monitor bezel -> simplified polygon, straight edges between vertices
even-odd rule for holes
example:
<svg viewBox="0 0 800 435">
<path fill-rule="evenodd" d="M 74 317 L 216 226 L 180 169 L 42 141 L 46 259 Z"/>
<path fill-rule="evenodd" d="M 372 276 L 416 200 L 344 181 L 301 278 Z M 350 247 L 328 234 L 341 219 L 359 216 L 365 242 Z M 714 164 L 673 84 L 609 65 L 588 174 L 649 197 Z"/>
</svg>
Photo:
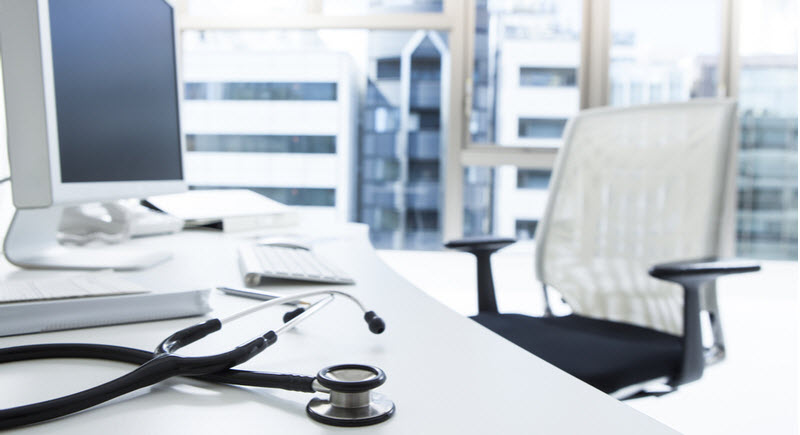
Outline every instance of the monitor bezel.
<svg viewBox="0 0 800 435">
<path fill-rule="evenodd" d="M 183 92 L 181 84 L 180 46 L 179 41 L 180 34 L 177 25 L 174 7 L 165 0 L 161 0 L 169 7 L 173 25 L 173 49 L 175 64 L 175 78 L 177 93 L 177 117 L 180 146 L 181 179 L 177 180 L 96 181 L 90 182 L 62 182 L 61 173 L 60 154 L 51 40 L 49 0 L 37 0 L 39 25 L 40 49 L 44 94 L 44 100 L 51 186 L 52 204 L 74 204 L 98 201 L 132 198 L 142 198 L 161 194 L 182 192 L 188 189 L 186 181 L 186 147 L 184 134 L 181 128 Z"/>
</svg>

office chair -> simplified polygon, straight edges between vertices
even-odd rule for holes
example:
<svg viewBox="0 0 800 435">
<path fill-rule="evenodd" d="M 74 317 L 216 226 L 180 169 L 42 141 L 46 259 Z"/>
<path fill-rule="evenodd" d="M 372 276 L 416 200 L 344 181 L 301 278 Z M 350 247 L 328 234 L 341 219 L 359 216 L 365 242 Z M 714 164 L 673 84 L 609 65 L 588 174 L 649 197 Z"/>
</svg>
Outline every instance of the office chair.
<svg viewBox="0 0 800 435">
<path fill-rule="evenodd" d="M 724 359 L 724 346 L 716 300 L 714 280 L 723 275 L 760 270 L 758 265 L 747 261 L 717 261 L 731 242 L 735 159 L 734 136 L 736 105 L 732 100 L 704 100 L 687 103 L 586 110 L 570 122 L 553 172 L 548 203 L 536 237 L 535 270 L 543 285 L 546 309 L 543 317 L 498 313 L 492 279 L 490 255 L 515 241 L 503 238 L 470 238 L 448 242 L 446 247 L 472 253 L 477 257 L 479 313 L 472 319 L 563 370 L 620 399 L 663 394 L 702 376 L 705 365 Z M 553 316 L 548 289 L 555 289 L 573 312 L 567 316 Z M 713 343 L 704 348 L 701 331 L 701 317 L 705 316 L 710 320 Z"/>
</svg>

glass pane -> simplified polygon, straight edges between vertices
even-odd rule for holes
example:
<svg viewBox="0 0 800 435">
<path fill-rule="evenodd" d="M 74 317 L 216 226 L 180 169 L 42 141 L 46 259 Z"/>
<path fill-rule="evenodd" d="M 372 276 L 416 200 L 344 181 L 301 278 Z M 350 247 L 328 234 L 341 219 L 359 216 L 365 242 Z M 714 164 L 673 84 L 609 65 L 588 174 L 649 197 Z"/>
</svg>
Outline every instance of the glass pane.
<svg viewBox="0 0 800 435">
<path fill-rule="evenodd" d="M 737 224 L 738 254 L 745 257 L 788 259 L 797 260 L 798 139 L 797 32 L 797 2 L 784 0 L 746 0 L 741 3 L 740 63 L 739 80 L 740 138 Z"/>
<path fill-rule="evenodd" d="M 494 181 L 495 169 L 490 167 L 470 166 L 464 167 L 464 233 L 465 237 L 474 236 L 489 235 L 494 234 L 493 227 L 493 216 L 492 216 L 494 192 Z"/>
<path fill-rule="evenodd" d="M 476 13 L 474 77 L 470 129 L 472 141 L 478 143 L 493 143 L 509 146 L 559 146 L 566 120 L 579 110 L 578 72 L 580 55 L 581 0 L 478 0 Z"/>
<path fill-rule="evenodd" d="M 720 0 L 676 0 L 668 2 L 657 0 L 612 0 L 610 13 L 612 45 L 610 55 L 610 105 L 621 106 L 687 100 L 691 98 L 715 96 L 717 87 L 717 66 L 720 43 Z"/>
<path fill-rule="evenodd" d="M 528 240 L 535 239 L 535 231 L 544 213 L 546 205 L 551 171 L 542 169 L 526 169 L 509 166 L 487 167 L 467 166 L 464 173 L 465 191 L 465 208 L 464 212 L 465 226 L 465 236 L 491 235 L 515 238 L 519 240 Z"/>
<path fill-rule="evenodd" d="M 306 206 L 304 212 L 325 220 L 356 220 L 369 224 L 373 244 L 379 248 L 404 249 L 441 249 L 442 163 L 442 131 L 447 115 L 440 109 L 449 89 L 442 59 L 447 58 L 448 44 L 446 33 L 422 30 L 414 31 L 321 30 L 317 31 L 185 31 L 183 35 L 183 66 L 184 88 L 183 124 L 187 142 L 186 175 L 192 188 L 247 188 L 290 205 Z"/>
<path fill-rule="evenodd" d="M 253 16 L 282 14 L 280 15 L 363 15 L 385 13 L 434 13 L 443 11 L 443 0 L 289 0 L 188 0 L 186 12 L 191 16 L 197 16 L 214 17 L 244 15 Z"/>
</svg>

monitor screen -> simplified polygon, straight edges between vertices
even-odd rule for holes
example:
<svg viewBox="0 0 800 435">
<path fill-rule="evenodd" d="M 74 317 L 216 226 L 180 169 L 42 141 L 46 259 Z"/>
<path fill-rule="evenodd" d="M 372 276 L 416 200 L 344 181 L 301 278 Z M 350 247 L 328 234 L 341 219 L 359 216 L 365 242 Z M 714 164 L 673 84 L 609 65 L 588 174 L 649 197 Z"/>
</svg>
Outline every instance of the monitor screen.
<svg viewBox="0 0 800 435">
<path fill-rule="evenodd" d="M 172 8 L 162 0 L 111 1 L 107 0 L 49 0 L 49 10 L 61 177 L 61 183 L 162 180 L 182 180 L 182 168 L 176 68 Z"/>
</svg>

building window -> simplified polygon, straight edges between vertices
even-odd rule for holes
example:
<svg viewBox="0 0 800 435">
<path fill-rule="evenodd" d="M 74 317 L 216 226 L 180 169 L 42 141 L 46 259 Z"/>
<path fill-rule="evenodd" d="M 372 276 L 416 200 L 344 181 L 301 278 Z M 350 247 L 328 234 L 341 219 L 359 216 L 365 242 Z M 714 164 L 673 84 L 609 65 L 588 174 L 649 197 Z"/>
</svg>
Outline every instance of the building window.
<svg viewBox="0 0 800 435">
<path fill-rule="evenodd" d="M 567 121 L 566 119 L 531 118 L 519 118 L 518 123 L 518 134 L 520 138 L 552 139 L 556 139 L 560 138 Z"/>
<path fill-rule="evenodd" d="M 517 172 L 517 188 L 526 189 L 547 189 L 551 175 L 551 171 L 547 170 L 519 169 Z"/>
<path fill-rule="evenodd" d="M 400 163 L 396 160 L 368 158 L 364 158 L 361 162 L 361 173 L 363 181 L 374 182 L 389 182 L 399 180 L 400 174 Z"/>
<path fill-rule="evenodd" d="M 435 182 L 439 180 L 439 169 L 440 165 L 438 160 L 427 161 L 425 160 L 411 160 L 409 163 L 409 173 L 408 177 L 410 182 Z"/>
<path fill-rule="evenodd" d="M 266 153 L 294 153 L 317 154 L 336 154 L 336 136 L 290 135 L 256 135 L 234 134 L 187 134 L 186 139 L 187 151 L 208 152 L 243 152 Z"/>
<path fill-rule="evenodd" d="M 741 145 L 742 149 L 763 149 L 796 151 L 798 142 L 798 121 L 796 117 L 779 116 L 765 111 L 760 113 L 748 107 L 740 116 Z M 742 73 L 743 78 L 749 79 L 747 71 Z M 754 89 L 752 94 L 746 94 L 748 98 L 760 90 Z M 764 77 L 760 83 L 771 79 Z M 783 70 L 774 75 L 785 74 Z M 757 96 L 765 99 L 773 97 L 769 96 L 763 97 Z M 795 73 L 788 68 L 788 73 Z M 782 87 L 779 92 L 784 92 Z"/>
<path fill-rule="evenodd" d="M 576 68 L 558 68 L 536 67 L 520 67 L 520 86 L 543 87 L 572 87 L 577 85 L 576 72 Z"/>
<path fill-rule="evenodd" d="M 534 239 L 539 220 L 516 220 L 515 226 L 515 230 L 516 238 L 520 240 L 527 240 Z"/>
<path fill-rule="evenodd" d="M 439 225 L 438 220 L 438 211 L 434 210 L 406 210 L 406 227 L 411 230 L 437 230 Z"/>
<path fill-rule="evenodd" d="M 419 130 L 438 131 L 440 127 L 440 115 L 438 110 L 429 109 L 425 107 L 416 106 L 421 108 L 411 112 L 409 115 L 410 123 L 410 130 L 413 131 Z M 435 98 L 439 98 L 438 93 Z"/>
<path fill-rule="evenodd" d="M 784 197 L 784 191 L 780 188 L 775 188 L 757 187 L 757 188 L 745 190 L 743 189 L 738 192 L 738 203 L 741 210 L 750 210 L 752 209 L 770 211 L 780 211 L 792 201 L 784 201 L 792 196 L 790 195 L 794 193 L 796 198 L 796 192 L 789 191 Z"/>
<path fill-rule="evenodd" d="M 386 59 L 378 59 L 376 63 L 377 63 L 377 80 L 399 80 L 401 71 L 401 62 L 399 58 L 390 58 Z"/>
<path fill-rule="evenodd" d="M 286 83 L 264 82 L 186 82 L 185 87 L 185 99 L 190 100 L 291 100 L 314 101 L 335 101 L 337 97 L 337 83 Z"/>
<path fill-rule="evenodd" d="M 284 187 L 251 187 L 237 186 L 233 187 L 227 186 L 190 186 L 190 190 L 225 189 L 247 189 L 284 204 L 292 206 L 315 206 L 330 207 L 335 206 L 335 189 L 329 188 L 306 188 Z"/>
</svg>

